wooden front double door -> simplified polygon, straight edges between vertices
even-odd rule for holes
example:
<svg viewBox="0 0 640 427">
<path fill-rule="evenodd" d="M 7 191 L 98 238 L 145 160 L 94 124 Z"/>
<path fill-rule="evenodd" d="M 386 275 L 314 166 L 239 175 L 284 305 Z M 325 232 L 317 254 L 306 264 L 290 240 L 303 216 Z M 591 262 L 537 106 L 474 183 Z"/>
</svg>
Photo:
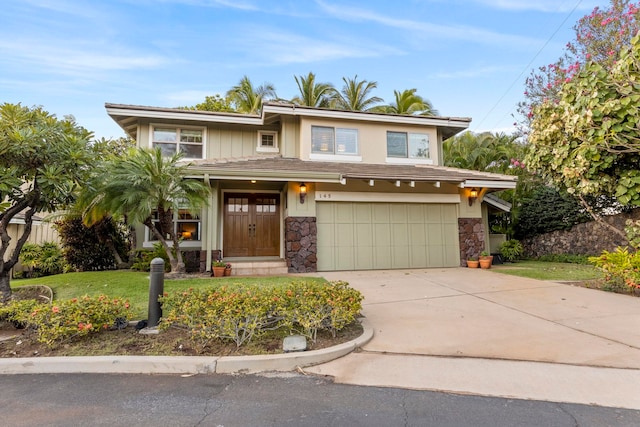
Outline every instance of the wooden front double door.
<svg viewBox="0 0 640 427">
<path fill-rule="evenodd" d="M 224 198 L 224 236 L 223 253 L 224 257 L 280 256 L 280 198 L 278 194 L 225 193 Z"/>
</svg>

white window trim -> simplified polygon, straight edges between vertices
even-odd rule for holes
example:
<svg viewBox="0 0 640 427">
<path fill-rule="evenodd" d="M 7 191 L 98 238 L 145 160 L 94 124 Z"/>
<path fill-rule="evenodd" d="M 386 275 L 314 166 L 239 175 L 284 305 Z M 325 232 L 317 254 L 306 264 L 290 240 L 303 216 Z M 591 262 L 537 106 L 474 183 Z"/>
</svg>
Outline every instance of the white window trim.
<svg viewBox="0 0 640 427">
<path fill-rule="evenodd" d="M 164 123 L 149 123 L 148 144 L 148 148 L 153 148 L 153 144 L 154 142 L 153 138 L 154 128 L 173 128 L 177 129 L 198 130 L 202 130 L 202 155 L 201 159 L 206 159 L 207 157 L 206 149 L 207 145 L 207 128 L 200 126 L 187 126 Z M 194 160 L 194 158 L 182 158 L 185 160 Z M 178 141 L 178 146 L 180 144 Z"/>
<path fill-rule="evenodd" d="M 256 152 L 263 153 L 279 153 L 278 136 L 278 132 L 274 131 L 258 131 L 257 142 Z M 274 135 L 274 147 L 262 146 L 262 135 Z"/>
<path fill-rule="evenodd" d="M 325 161 L 348 162 L 362 162 L 362 156 L 358 155 L 340 155 L 330 154 L 310 153 L 310 160 L 319 161 Z"/>
<path fill-rule="evenodd" d="M 311 138 L 311 143 L 310 160 L 321 160 L 344 161 L 361 162 L 362 158 L 360 154 L 360 132 L 358 128 L 350 128 L 334 126 L 316 125 L 311 125 L 312 129 L 314 127 L 329 128 L 333 129 L 334 140 L 334 153 L 326 153 L 313 152 L 313 141 Z M 350 154 L 336 154 L 335 150 L 337 150 L 337 134 L 338 130 L 355 130 L 356 134 L 357 152 Z"/>
<path fill-rule="evenodd" d="M 387 157 L 386 159 L 386 163 L 395 164 L 423 164 L 430 165 L 434 164 L 433 160 L 431 159 L 410 158 L 398 157 Z"/>
</svg>

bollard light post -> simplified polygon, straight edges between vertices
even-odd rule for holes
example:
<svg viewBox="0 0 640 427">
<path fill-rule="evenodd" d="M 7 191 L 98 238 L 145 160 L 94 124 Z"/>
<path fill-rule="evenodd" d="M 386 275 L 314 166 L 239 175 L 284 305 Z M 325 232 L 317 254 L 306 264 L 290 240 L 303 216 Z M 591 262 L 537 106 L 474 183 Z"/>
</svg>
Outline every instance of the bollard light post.
<svg viewBox="0 0 640 427">
<path fill-rule="evenodd" d="M 148 316 L 148 322 L 147 327 L 157 327 L 162 314 L 161 304 L 158 300 L 161 295 L 163 295 L 164 281 L 164 269 L 165 263 L 163 259 L 158 257 L 153 259 L 150 264 L 150 280 L 149 293 Z"/>
</svg>

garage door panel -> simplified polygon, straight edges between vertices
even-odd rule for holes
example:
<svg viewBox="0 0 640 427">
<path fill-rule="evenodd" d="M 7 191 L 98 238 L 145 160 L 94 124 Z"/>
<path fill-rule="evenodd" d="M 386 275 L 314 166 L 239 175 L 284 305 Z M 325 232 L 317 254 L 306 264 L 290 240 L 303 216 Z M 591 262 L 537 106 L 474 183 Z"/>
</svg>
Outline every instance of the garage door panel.
<svg viewBox="0 0 640 427">
<path fill-rule="evenodd" d="M 373 222 L 376 224 L 388 224 L 390 221 L 390 205 L 386 204 L 375 203 L 370 205 L 372 210 L 373 218 Z"/>
<path fill-rule="evenodd" d="M 409 224 L 409 236 L 410 242 L 408 243 L 412 246 L 423 246 L 427 245 L 427 236 L 426 227 L 424 223 L 420 224 Z"/>
<path fill-rule="evenodd" d="M 317 204 L 318 244 L 318 271 L 438 267 L 455 266 L 459 264 L 457 209 L 455 205 L 346 202 L 321 202 Z"/>
</svg>

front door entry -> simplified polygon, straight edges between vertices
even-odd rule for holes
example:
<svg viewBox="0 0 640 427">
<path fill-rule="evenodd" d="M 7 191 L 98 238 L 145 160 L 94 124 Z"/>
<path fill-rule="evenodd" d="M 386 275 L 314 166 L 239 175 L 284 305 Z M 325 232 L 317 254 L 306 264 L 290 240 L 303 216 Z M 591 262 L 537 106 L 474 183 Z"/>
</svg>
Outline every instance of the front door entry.
<svg viewBox="0 0 640 427">
<path fill-rule="evenodd" d="M 280 256 L 280 231 L 279 194 L 225 193 L 224 200 L 224 233 L 223 256 L 230 257 Z"/>
</svg>

